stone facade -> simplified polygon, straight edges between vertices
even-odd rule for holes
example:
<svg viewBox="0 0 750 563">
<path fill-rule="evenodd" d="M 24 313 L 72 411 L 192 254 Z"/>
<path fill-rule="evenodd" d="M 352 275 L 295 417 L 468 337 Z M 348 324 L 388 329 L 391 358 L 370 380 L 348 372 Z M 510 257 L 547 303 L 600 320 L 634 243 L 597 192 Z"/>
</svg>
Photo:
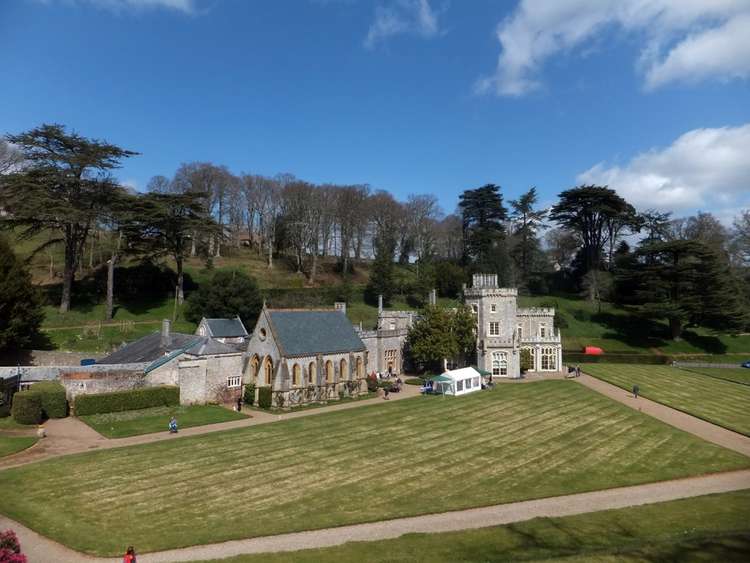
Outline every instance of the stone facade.
<svg viewBox="0 0 750 563">
<path fill-rule="evenodd" d="M 560 335 L 554 326 L 554 308 L 532 308 L 526 309 L 517 307 L 517 288 L 499 288 L 496 274 L 474 274 L 472 288 L 464 288 L 465 303 L 473 310 L 477 318 L 477 366 L 497 377 L 520 378 L 520 349 L 527 349 L 532 353 L 533 372 L 562 372 L 562 349 Z"/>
<path fill-rule="evenodd" d="M 244 383 L 252 383 L 256 385 L 256 400 L 260 387 L 269 386 L 273 389 L 273 404 L 278 407 L 287 408 L 313 402 L 337 400 L 342 396 L 356 396 L 366 390 L 365 378 L 367 373 L 368 353 L 364 346 L 348 351 L 328 352 L 324 350 L 307 352 L 302 354 L 287 354 L 274 329 L 271 314 L 265 308 L 259 317 L 248 344 L 243 379 Z M 339 308 L 337 314 L 343 315 L 344 311 Z M 325 331 L 327 327 L 321 326 L 318 330 Z"/>
</svg>

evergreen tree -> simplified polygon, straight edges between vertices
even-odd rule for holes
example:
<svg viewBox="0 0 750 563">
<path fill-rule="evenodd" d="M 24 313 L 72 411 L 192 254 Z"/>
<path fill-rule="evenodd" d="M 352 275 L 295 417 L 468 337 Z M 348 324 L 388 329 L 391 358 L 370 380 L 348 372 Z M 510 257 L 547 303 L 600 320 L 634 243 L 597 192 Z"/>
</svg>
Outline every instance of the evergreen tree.
<svg viewBox="0 0 750 563">
<path fill-rule="evenodd" d="M 488 184 L 477 189 L 464 191 L 460 198 L 459 207 L 462 213 L 462 228 L 464 240 L 464 249 L 463 262 L 474 269 L 485 272 L 497 273 L 501 285 L 513 285 L 513 269 L 507 246 L 505 223 L 508 217 L 498 185 Z"/>
<path fill-rule="evenodd" d="M 38 292 L 32 285 L 30 275 L 15 255 L 6 240 L 0 236 L 0 351 L 26 348 L 30 345 L 44 317 L 41 298 Z"/>
<path fill-rule="evenodd" d="M 259 289 L 255 280 L 242 271 L 233 271 L 220 270 L 215 273 L 209 283 L 203 284 L 188 297 L 185 313 L 186 319 L 192 322 L 199 322 L 202 317 L 215 318 L 233 318 L 238 315 L 245 326 L 250 327 L 254 326 L 262 307 L 263 300 Z"/>
<path fill-rule="evenodd" d="M 546 214 L 545 210 L 533 209 L 538 200 L 536 188 L 532 187 L 529 191 L 523 194 L 516 200 L 510 202 L 512 210 L 511 218 L 516 222 L 513 231 L 514 245 L 511 253 L 520 275 L 520 282 L 524 285 L 528 285 L 531 274 L 541 259 L 541 251 L 537 233 Z"/>
<path fill-rule="evenodd" d="M 74 133 L 67 133 L 62 125 L 44 125 L 18 135 L 9 135 L 5 138 L 22 152 L 25 165 L 21 170 L 3 176 L 0 203 L 11 214 L 2 221 L 9 227 L 23 227 L 20 238 L 30 238 L 46 231 L 57 232 L 60 236 L 51 238 L 35 251 L 41 251 L 48 245 L 61 242 L 64 250 L 63 284 L 60 310 L 63 314 L 69 310 L 74 276 L 90 231 L 119 188 L 109 175 L 109 171 L 119 167 L 121 160 L 137 154 L 100 140 L 89 139 Z"/>
<path fill-rule="evenodd" d="M 650 243 L 639 248 L 632 260 L 622 262 L 623 270 L 617 274 L 618 287 L 629 292 L 631 296 L 624 296 L 638 314 L 648 318 L 660 318 L 668 321 L 672 338 L 679 339 L 687 325 L 698 325 L 728 331 L 736 331 L 742 328 L 746 320 L 736 279 L 732 276 L 726 258 L 714 249 L 701 242 L 692 240 L 677 240 L 668 242 Z"/>
<path fill-rule="evenodd" d="M 376 252 L 374 261 L 371 269 L 369 281 L 365 289 L 365 298 L 368 303 L 375 305 L 378 301 L 378 296 L 382 294 L 384 306 L 389 306 L 395 291 L 395 286 L 393 260 L 396 244 L 394 238 L 388 234 L 384 233 L 376 239 Z"/>
</svg>

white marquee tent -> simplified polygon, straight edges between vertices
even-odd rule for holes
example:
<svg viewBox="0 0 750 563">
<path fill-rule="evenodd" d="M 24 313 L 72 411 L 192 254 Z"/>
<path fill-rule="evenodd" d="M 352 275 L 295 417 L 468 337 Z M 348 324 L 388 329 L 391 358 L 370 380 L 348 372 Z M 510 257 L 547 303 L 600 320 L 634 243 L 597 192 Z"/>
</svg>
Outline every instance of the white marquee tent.
<svg viewBox="0 0 750 563">
<path fill-rule="evenodd" d="M 482 376 L 475 368 L 471 367 L 457 369 L 445 371 L 443 374 L 431 378 L 436 392 L 447 395 L 462 395 L 476 391 L 482 390 Z"/>
</svg>

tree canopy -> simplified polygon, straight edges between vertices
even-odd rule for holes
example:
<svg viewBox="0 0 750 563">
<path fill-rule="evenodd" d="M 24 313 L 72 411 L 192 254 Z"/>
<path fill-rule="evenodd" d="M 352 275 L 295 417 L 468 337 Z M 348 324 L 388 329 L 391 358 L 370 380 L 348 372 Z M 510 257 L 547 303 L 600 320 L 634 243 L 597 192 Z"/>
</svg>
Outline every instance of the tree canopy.
<svg viewBox="0 0 750 563">
<path fill-rule="evenodd" d="M 42 301 L 39 292 L 32 286 L 30 274 L 16 256 L 5 239 L 0 236 L 0 351 L 28 348 L 37 333 L 43 319 Z"/>
<path fill-rule="evenodd" d="M 238 315 L 245 326 L 249 328 L 253 327 L 262 308 L 262 296 L 255 280 L 242 271 L 236 270 L 218 270 L 213 276 L 210 282 L 202 284 L 196 291 L 192 292 L 187 300 L 185 315 L 190 322 L 199 322 L 202 317 L 215 318 L 232 318 Z"/>
</svg>

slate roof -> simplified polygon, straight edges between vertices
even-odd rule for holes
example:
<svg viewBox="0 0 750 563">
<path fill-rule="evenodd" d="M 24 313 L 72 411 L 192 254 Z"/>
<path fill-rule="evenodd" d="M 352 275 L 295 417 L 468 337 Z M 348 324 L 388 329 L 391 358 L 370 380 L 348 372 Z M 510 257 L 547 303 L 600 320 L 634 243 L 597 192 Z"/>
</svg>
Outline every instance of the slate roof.
<svg viewBox="0 0 750 563">
<path fill-rule="evenodd" d="M 241 320 L 237 317 L 233 319 L 221 318 L 204 318 L 212 336 L 216 338 L 230 338 L 245 337 L 249 335 Z"/>
<path fill-rule="evenodd" d="M 266 310 L 270 321 L 273 334 L 284 356 L 299 356 L 348 352 L 365 350 L 365 346 L 355 331 L 352 325 L 344 313 L 334 310 Z"/>
<path fill-rule="evenodd" d="M 162 357 L 167 354 L 176 350 L 183 350 L 196 344 L 204 340 L 205 337 L 172 332 L 170 344 L 166 347 L 161 345 L 161 332 L 154 332 L 122 347 L 96 363 L 101 364 L 118 364 L 150 362 Z"/>
</svg>

